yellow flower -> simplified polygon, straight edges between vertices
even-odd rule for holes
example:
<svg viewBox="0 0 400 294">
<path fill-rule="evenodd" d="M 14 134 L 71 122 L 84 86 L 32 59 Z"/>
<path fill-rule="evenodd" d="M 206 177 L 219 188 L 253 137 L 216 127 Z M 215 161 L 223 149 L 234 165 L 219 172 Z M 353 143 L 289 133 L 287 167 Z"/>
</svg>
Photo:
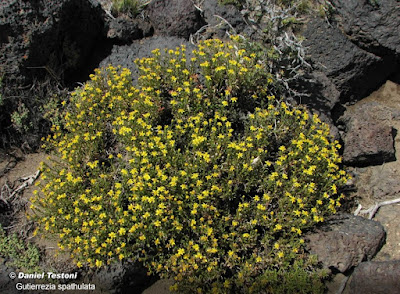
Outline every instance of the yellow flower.
<svg viewBox="0 0 400 294">
<path fill-rule="evenodd" d="M 192 144 L 195 146 L 197 146 L 203 142 L 207 140 L 207 138 L 203 136 L 201 136 L 193 135 L 192 138 L 193 136 Z"/>
<path fill-rule="evenodd" d="M 247 238 L 251 236 L 249 235 L 251 234 L 245 233 L 241 236 L 243 236 L 243 238 Z"/>
<path fill-rule="evenodd" d="M 118 230 L 120 236 L 124 235 L 126 233 L 126 229 L 124 228 L 120 228 L 119 231 Z"/>
<path fill-rule="evenodd" d="M 97 267 L 101 267 L 103 264 L 103 262 L 99 260 L 96 260 L 95 264 Z"/>
<path fill-rule="evenodd" d="M 82 237 L 79 236 L 75 237 L 75 243 L 78 244 L 80 243 L 82 239 L 80 238 Z"/>
</svg>

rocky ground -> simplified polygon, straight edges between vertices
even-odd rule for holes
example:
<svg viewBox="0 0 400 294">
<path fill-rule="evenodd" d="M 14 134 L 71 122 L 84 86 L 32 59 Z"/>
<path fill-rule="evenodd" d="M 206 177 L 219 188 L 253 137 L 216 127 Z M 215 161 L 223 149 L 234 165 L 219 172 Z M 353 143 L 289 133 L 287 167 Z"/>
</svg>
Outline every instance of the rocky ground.
<svg viewBox="0 0 400 294">
<path fill-rule="evenodd" d="M 348 199 L 345 209 L 350 214 L 338 216 L 308 236 L 310 251 L 318 254 L 323 265 L 331 269 L 336 278 L 329 285 L 329 293 L 400 293 L 400 204 L 382 206 L 369 220 L 364 210 L 377 203 L 398 199 L 400 195 L 399 175 L 400 171 L 400 69 L 400 31 L 393 28 L 400 28 L 400 3 L 395 0 L 368 1 L 362 0 L 330 0 L 335 12 L 329 17 L 315 16 L 305 19 L 300 33 L 304 38 L 303 47 L 307 60 L 312 66 L 311 72 L 295 88 L 309 94 L 296 100 L 318 113 L 331 126 L 332 134 L 342 142 L 344 162 L 354 179 L 346 188 Z M 132 60 L 148 55 L 151 50 L 160 47 L 174 48 L 182 43 L 188 45 L 200 38 L 225 37 L 227 31 L 257 38 L 257 29 L 262 23 L 255 23 L 248 17 L 256 14 L 248 9 L 239 10 L 231 5 L 218 5 L 216 0 L 190 1 L 184 0 L 153 0 L 134 18 L 110 15 L 110 0 L 31 0 L 27 1 L 5 0 L 0 2 L 0 73 L 5 76 L 1 93 L 5 100 L 0 105 L 0 132 L 3 146 L 19 146 L 0 153 L 0 185 L 1 189 L 0 210 L 0 222 L 10 230 L 37 243 L 44 251 L 49 266 L 68 271 L 75 270 L 65 257 L 53 257 L 55 244 L 30 238 L 31 228 L 25 217 L 23 209 L 29 202 L 33 187 L 28 185 L 18 193 L 12 194 L 34 174 L 40 161 L 47 157 L 42 153 L 30 153 L 39 145 L 38 140 L 48 127 L 46 122 L 33 116 L 41 110 L 36 101 L 44 98 L 40 94 L 49 88 L 58 93 L 62 85 L 72 88 L 85 81 L 95 67 L 111 64 L 129 67 L 135 72 Z M 142 269 L 135 265 L 126 266 L 118 265 L 101 272 L 81 272 L 81 281 L 95 281 L 98 293 L 125 293 L 133 288 L 138 293 L 167 293 L 169 282 L 147 278 Z M 11 115 L 22 103 L 31 111 L 32 121 L 29 132 L 14 140 L 15 123 Z M 0 292 L 13 289 L 13 285 L 6 275 L 10 270 L 3 263 L 1 267 Z M 360 204 L 362 208 L 358 217 L 352 216 Z"/>
</svg>

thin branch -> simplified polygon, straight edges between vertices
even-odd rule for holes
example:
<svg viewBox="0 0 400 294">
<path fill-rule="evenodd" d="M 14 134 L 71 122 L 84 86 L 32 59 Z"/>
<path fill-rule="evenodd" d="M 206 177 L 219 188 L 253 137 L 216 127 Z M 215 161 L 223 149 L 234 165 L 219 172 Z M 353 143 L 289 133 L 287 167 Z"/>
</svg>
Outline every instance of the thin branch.
<svg viewBox="0 0 400 294">
<path fill-rule="evenodd" d="M 29 186 L 33 184 L 33 183 L 38 177 L 40 173 L 39 169 L 32 175 L 25 177 L 20 178 L 19 181 L 24 181 L 21 185 L 14 189 L 11 189 L 7 183 L 5 183 L 1 189 L 0 198 L 6 205 L 8 205 L 10 201 L 11 203 L 16 201 L 16 195 L 21 192 Z"/>
<path fill-rule="evenodd" d="M 196 42 L 197 43 L 200 37 L 199 37 L 201 33 L 207 29 L 207 28 L 211 26 L 209 24 L 202 26 L 200 29 L 193 34 L 190 35 L 189 40 L 194 46 Z"/>
<path fill-rule="evenodd" d="M 234 33 L 234 34 L 238 34 L 237 33 L 233 26 L 224 18 L 218 15 L 214 15 L 214 17 L 216 17 L 220 19 L 226 23 L 232 30 Z"/>
<path fill-rule="evenodd" d="M 196 1 L 196 4 L 195 1 L 192 0 L 194 7 L 202 13 L 203 11 L 201 8 L 202 5 L 204 1 L 205 0 L 201 1 Z"/>
<path fill-rule="evenodd" d="M 21 178 L 22 181 L 24 181 L 22 185 L 21 185 L 17 188 L 11 193 L 10 198 L 13 198 L 16 194 L 20 192 L 29 186 L 33 184 L 33 183 L 38 177 L 40 173 L 40 169 L 33 174 L 33 175 L 26 177 Z"/>
<path fill-rule="evenodd" d="M 364 214 L 368 214 L 368 219 L 372 219 L 380 207 L 393 204 L 400 203 L 400 198 L 395 199 L 381 202 L 380 203 L 376 203 L 369 208 L 364 210 L 363 211 L 362 206 L 360 203 L 358 206 L 355 212 L 354 211 L 354 215 Z"/>
</svg>

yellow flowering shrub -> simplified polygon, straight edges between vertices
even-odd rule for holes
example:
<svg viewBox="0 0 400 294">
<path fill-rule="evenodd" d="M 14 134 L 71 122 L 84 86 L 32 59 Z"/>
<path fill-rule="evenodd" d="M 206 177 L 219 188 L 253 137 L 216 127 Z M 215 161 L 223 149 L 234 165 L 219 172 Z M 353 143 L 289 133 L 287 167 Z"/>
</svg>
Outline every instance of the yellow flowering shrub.
<svg viewBox="0 0 400 294">
<path fill-rule="evenodd" d="M 304 251 L 303 233 L 337 209 L 343 196 L 338 194 L 338 188 L 347 181 L 346 174 L 339 167 L 338 142 L 331 142 L 328 126 L 304 109 L 291 106 L 272 96 L 273 80 L 268 70 L 268 63 L 258 59 L 254 53 L 245 50 L 242 41 L 236 36 L 230 42 L 211 40 L 202 42 L 188 55 L 184 46 L 163 52 L 154 49 L 152 57 L 136 61 L 140 71 L 138 86 L 133 86 L 129 70 L 110 67 L 97 71 L 84 86 L 73 93 L 65 117 L 65 129 L 55 128 L 47 144 L 55 149 L 56 159 L 42 167 L 40 189 L 32 200 L 39 232 L 56 236 L 60 248 L 71 253 L 78 266 L 102 267 L 114 261 L 134 260 L 143 262 L 151 273 L 174 278 L 176 283 L 170 289 L 180 292 L 215 293 L 286 293 L 290 292 L 315 293 L 322 289 L 319 272 L 313 269 L 314 261 Z"/>
</svg>

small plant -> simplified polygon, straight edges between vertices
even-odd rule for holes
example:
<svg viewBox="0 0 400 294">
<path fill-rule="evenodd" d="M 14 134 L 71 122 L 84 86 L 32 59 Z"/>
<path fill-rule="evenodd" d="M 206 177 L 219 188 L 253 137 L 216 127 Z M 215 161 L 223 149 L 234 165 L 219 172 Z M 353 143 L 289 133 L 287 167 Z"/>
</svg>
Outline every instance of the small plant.
<svg viewBox="0 0 400 294">
<path fill-rule="evenodd" d="M 7 266 L 22 270 L 27 273 L 31 273 L 40 271 L 39 263 L 40 257 L 40 253 L 37 247 L 36 247 L 30 243 L 26 243 L 22 240 L 15 234 L 8 236 L 0 224 L 0 256 L 6 259 Z"/>
<path fill-rule="evenodd" d="M 268 64 L 262 59 L 238 36 L 233 36 L 230 42 L 211 40 L 202 42 L 188 55 L 185 46 L 163 52 L 154 49 L 153 56 L 136 61 L 140 72 L 138 87 L 133 87 L 129 70 L 110 67 L 96 71 L 89 82 L 72 93 L 69 111 L 65 114 L 65 132 L 56 126 L 47 144 L 54 148 L 58 157 L 53 164 L 43 164 L 39 187 L 32 201 L 33 217 L 38 223 L 38 231 L 58 237 L 60 249 L 70 252 L 78 266 L 101 267 L 116 261 L 131 260 L 143 262 L 151 273 L 176 280 L 171 289 L 179 292 L 216 293 L 321 293 L 323 273 L 316 268 L 316 260 L 305 252 L 303 234 L 336 210 L 344 196 L 338 193 L 338 188 L 347 181 L 346 173 L 340 169 L 339 144 L 331 140 L 328 127 L 306 109 L 294 107 L 273 96 L 275 81 Z"/>
<path fill-rule="evenodd" d="M 143 0 L 112 0 L 112 10 L 114 14 L 119 14 L 123 13 L 125 14 L 129 14 L 132 16 L 134 16 L 138 14 L 145 3 Z"/>
<path fill-rule="evenodd" d="M 14 111 L 11 115 L 11 120 L 13 125 L 19 132 L 24 133 L 28 131 L 31 126 L 31 124 L 29 121 L 29 111 L 25 105 L 24 103 L 20 102 L 16 111 Z"/>
</svg>

